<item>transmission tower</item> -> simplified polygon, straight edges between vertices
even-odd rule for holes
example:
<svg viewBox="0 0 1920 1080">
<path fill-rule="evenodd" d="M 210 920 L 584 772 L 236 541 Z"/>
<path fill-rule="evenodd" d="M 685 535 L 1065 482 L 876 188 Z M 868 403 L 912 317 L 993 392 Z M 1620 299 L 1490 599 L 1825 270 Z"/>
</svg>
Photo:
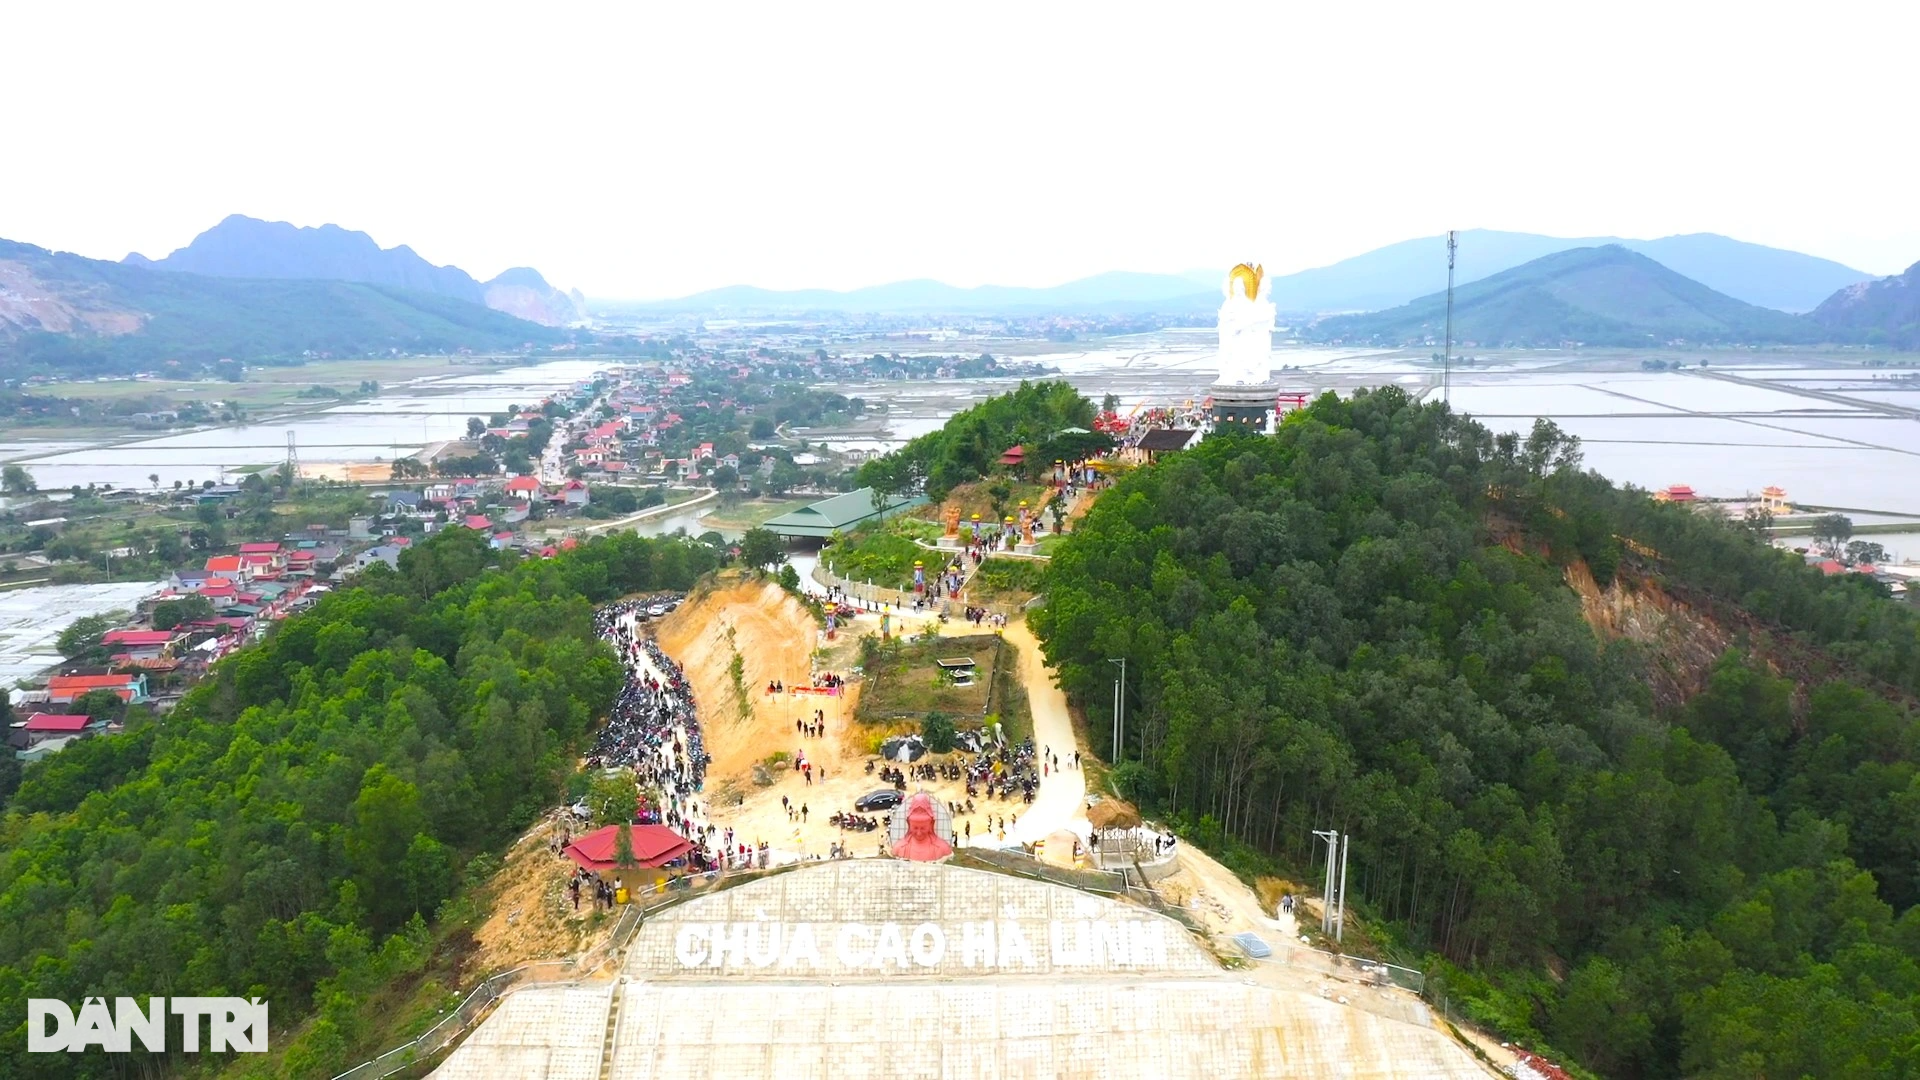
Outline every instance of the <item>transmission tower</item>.
<svg viewBox="0 0 1920 1080">
<path fill-rule="evenodd" d="M 299 464 L 295 431 L 288 428 L 287 433 L 287 450 L 285 467 L 288 473 L 289 480 L 297 479 L 299 475 Z"/>
<path fill-rule="evenodd" d="M 1447 279 L 1445 336 L 1443 351 L 1443 402 L 1450 405 L 1450 371 L 1454 286 L 1455 258 L 1457 243 L 1457 232 L 1449 229 L 1447 236 Z"/>
</svg>

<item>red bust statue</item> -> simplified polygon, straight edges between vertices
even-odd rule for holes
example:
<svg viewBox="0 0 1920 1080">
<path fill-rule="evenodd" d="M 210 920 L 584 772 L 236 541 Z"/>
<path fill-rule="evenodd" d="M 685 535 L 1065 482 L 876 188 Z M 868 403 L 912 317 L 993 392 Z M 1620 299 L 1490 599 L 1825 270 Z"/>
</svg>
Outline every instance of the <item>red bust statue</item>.
<svg viewBox="0 0 1920 1080">
<path fill-rule="evenodd" d="M 947 840 L 939 836 L 936 829 L 936 807 L 931 797 L 926 792 L 918 792 L 909 798 L 903 809 L 907 826 L 905 834 L 892 848 L 894 856 L 915 861 L 932 861 L 952 856 L 953 848 Z"/>
</svg>

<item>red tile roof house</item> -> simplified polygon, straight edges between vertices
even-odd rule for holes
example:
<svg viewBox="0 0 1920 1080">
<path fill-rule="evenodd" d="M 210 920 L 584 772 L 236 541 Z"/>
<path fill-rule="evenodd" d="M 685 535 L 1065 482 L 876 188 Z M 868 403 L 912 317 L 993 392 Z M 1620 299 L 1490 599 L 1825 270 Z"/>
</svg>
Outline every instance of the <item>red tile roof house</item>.
<svg viewBox="0 0 1920 1080">
<path fill-rule="evenodd" d="M 204 569 L 210 574 L 239 583 L 250 581 L 253 575 L 253 568 L 239 555 L 217 556 L 208 558 Z"/>
<path fill-rule="evenodd" d="M 122 673 L 104 675 L 54 676 L 49 679 L 47 689 L 49 702 L 55 704 L 69 704 L 90 691 L 104 689 L 114 691 L 124 701 L 135 704 L 145 703 L 149 700 L 146 675 L 142 673 Z"/>
<path fill-rule="evenodd" d="M 519 476 L 507 481 L 504 489 L 506 494 L 524 501 L 540 496 L 542 490 L 542 486 L 537 478 L 530 476 Z"/>
<path fill-rule="evenodd" d="M 156 659 L 163 655 L 176 635 L 173 630 L 150 630 L 116 629 L 103 635 L 101 644 L 115 647 L 114 656 L 133 660 Z"/>
<path fill-rule="evenodd" d="M 35 712 L 26 720 L 24 728 L 29 746 L 47 739 L 80 734 L 86 730 L 92 719 L 85 714 L 59 714 Z"/>
<path fill-rule="evenodd" d="M 256 543 L 243 543 L 239 549 L 239 556 L 245 565 L 251 568 L 256 577 L 269 578 L 276 577 L 285 566 L 285 555 L 278 542 L 260 542 Z"/>
<path fill-rule="evenodd" d="M 482 515 L 468 515 L 462 520 L 461 524 L 470 529 L 486 532 L 493 528 L 493 524 L 490 519 Z"/>
</svg>

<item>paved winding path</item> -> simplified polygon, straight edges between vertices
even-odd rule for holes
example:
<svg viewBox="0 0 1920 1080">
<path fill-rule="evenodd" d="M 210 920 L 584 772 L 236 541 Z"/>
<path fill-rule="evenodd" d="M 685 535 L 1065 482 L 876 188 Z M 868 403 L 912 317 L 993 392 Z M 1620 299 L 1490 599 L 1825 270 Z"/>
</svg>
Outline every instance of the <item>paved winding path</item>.
<svg viewBox="0 0 1920 1080">
<path fill-rule="evenodd" d="M 1037 748 L 1050 751 L 1060 758 L 1064 769 L 1044 775 L 1034 802 L 1021 815 L 1010 837 L 1026 844 L 1065 828 L 1085 836 L 1088 829 L 1085 811 L 1085 772 L 1070 767 L 1071 755 L 1077 747 L 1064 692 L 1058 687 L 1036 641 L 1023 620 L 1015 620 L 1004 629 L 1007 642 L 1019 649 L 1019 675 L 1027 692 Z"/>
</svg>

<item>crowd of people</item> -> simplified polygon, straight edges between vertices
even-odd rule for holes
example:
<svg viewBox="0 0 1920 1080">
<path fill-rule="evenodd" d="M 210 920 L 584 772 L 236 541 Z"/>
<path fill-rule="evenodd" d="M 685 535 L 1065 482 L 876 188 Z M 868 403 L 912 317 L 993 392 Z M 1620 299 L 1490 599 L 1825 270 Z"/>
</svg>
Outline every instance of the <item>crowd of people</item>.
<svg viewBox="0 0 1920 1080">
<path fill-rule="evenodd" d="M 983 788 L 987 799 L 1018 799 L 1029 804 L 1033 802 L 1038 790 L 1041 771 L 1046 764 L 1029 738 L 1012 747 L 990 745 L 977 754 L 963 771 L 968 799 L 980 796 Z"/>
<path fill-rule="evenodd" d="M 596 613 L 596 627 L 620 657 L 628 675 L 588 760 L 590 768 L 631 767 L 642 786 L 659 790 L 667 802 L 662 815 L 675 825 L 683 804 L 702 788 L 709 759 L 705 749 L 691 691 L 683 673 L 654 641 L 640 632 L 640 619 L 648 606 L 660 603 L 658 596 L 614 603 Z"/>
<path fill-rule="evenodd" d="M 983 607 L 969 605 L 964 608 L 963 615 L 965 620 L 977 626 L 989 626 L 999 628 L 1007 626 L 1007 615 L 991 612 Z"/>
</svg>

